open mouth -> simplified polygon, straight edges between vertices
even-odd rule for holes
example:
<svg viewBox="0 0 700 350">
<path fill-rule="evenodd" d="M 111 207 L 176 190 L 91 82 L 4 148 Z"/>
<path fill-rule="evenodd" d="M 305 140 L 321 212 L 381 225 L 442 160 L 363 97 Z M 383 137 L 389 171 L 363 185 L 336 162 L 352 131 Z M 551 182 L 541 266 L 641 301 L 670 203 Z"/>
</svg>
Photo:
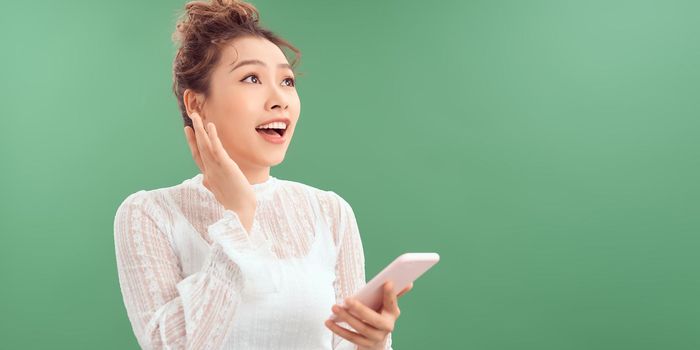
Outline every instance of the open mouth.
<svg viewBox="0 0 700 350">
<path fill-rule="evenodd" d="M 286 129 L 270 128 L 256 128 L 257 132 L 273 136 L 277 136 L 281 137 L 285 135 Z"/>
</svg>

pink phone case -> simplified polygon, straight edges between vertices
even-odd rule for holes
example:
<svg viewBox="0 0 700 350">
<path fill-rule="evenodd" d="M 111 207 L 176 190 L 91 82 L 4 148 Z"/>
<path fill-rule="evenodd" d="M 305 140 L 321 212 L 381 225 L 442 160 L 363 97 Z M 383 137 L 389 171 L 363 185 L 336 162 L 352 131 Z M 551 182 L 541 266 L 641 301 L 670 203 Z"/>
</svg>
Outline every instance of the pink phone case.
<svg viewBox="0 0 700 350">
<path fill-rule="evenodd" d="M 393 281 L 393 292 L 398 293 L 419 277 L 439 261 L 440 256 L 436 253 L 404 253 L 398 257 L 387 266 L 356 293 L 352 297 L 375 311 L 379 311 L 383 303 L 383 284 L 389 280 Z M 330 319 L 335 321 L 336 315 L 331 313 Z M 344 306 L 344 301 L 341 301 L 341 306 Z"/>
</svg>

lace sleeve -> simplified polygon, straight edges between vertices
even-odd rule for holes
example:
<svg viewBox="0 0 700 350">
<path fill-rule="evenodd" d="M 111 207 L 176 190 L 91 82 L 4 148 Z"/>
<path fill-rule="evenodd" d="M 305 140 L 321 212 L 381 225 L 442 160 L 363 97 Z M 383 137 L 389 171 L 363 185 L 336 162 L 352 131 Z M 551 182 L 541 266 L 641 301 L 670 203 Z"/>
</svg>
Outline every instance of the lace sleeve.
<svg viewBox="0 0 700 350">
<path fill-rule="evenodd" d="M 331 209 L 331 214 L 336 218 L 333 222 L 332 228 L 338 239 L 337 250 L 336 277 L 334 284 L 336 296 L 336 303 L 340 304 L 346 297 L 350 296 L 366 284 L 364 251 L 360 234 L 354 212 L 349 203 L 333 191 L 328 191 L 333 198 L 328 205 Z M 333 333 L 333 349 L 341 350 L 358 349 L 355 344 Z M 389 333 L 385 349 L 392 350 L 392 344 L 391 333 Z M 339 325 L 350 330 L 355 331 L 348 323 L 340 321 Z"/>
<path fill-rule="evenodd" d="M 146 191 L 140 191 L 127 197 L 118 208 L 115 216 L 114 227 L 115 248 L 119 281 L 128 317 L 139 345 L 144 349 L 216 349 L 220 348 L 231 328 L 234 315 L 246 282 L 245 272 L 231 257 L 239 257 L 256 251 L 257 246 L 247 239 L 248 235 L 235 212 L 230 211 L 218 222 L 208 227 L 213 241 L 212 249 L 201 271 L 183 278 L 179 261 L 167 236 L 167 225 L 163 225 L 165 213 L 149 199 Z"/>
</svg>

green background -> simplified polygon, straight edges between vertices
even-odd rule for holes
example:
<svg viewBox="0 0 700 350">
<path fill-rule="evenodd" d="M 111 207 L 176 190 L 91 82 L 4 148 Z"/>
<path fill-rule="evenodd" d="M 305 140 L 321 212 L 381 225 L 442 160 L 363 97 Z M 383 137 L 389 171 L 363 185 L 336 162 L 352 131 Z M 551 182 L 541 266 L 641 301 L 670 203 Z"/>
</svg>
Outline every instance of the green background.
<svg viewBox="0 0 700 350">
<path fill-rule="evenodd" d="M 402 252 L 436 251 L 442 261 L 417 281 L 413 290 L 400 299 L 401 314 L 394 333 L 394 349 L 700 349 L 700 143 L 700 40 L 700 2 L 691 1 L 252 1 L 260 11 L 263 24 L 298 46 L 303 53 L 297 86 L 302 103 L 300 122 L 284 162 L 271 170 L 272 175 L 337 192 L 353 206 L 364 242 L 368 279 Z M 3 115 L 0 241 L 0 329 L 3 349 L 138 349 L 123 305 L 114 257 L 113 220 L 118 204 L 131 192 L 174 185 L 197 173 L 184 138 L 179 111 L 171 89 L 171 64 L 176 48 L 169 38 L 184 1 L 5 1 L 0 11 L 0 95 Z"/>
</svg>

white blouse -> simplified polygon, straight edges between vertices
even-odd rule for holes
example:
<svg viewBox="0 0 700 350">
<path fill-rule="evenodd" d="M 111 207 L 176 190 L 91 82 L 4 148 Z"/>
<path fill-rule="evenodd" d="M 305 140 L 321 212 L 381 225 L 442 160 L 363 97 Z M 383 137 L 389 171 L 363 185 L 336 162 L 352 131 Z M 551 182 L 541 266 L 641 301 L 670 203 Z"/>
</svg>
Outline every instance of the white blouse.
<svg viewBox="0 0 700 350">
<path fill-rule="evenodd" d="M 366 283 L 363 248 L 354 213 L 349 204 L 335 192 L 322 190 L 297 182 L 270 177 L 265 182 L 252 185 L 257 198 L 257 207 L 250 234 L 244 229 L 236 212 L 225 209 L 202 183 L 201 173 L 174 186 L 132 193 L 120 204 L 115 215 L 114 234 L 119 281 L 127 313 L 138 342 L 143 349 L 356 349 L 356 345 L 335 334 L 324 325 L 334 303 L 340 303 Z M 385 348 L 392 349 L 390 333 Z M 341 326 L 355 331 L 348 323 L 340 322 Z"/>
</svg>

